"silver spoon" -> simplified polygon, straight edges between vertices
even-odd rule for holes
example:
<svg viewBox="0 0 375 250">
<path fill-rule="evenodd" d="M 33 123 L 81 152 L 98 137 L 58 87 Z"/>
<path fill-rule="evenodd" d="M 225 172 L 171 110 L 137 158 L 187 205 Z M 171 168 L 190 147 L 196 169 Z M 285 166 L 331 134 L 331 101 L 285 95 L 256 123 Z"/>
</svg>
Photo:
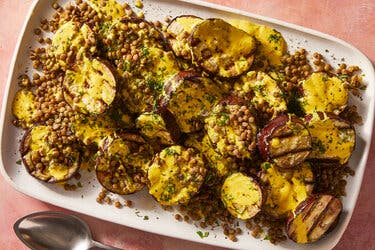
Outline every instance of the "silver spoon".
<svg viewBox="0 0 375 250">
<path fill-rule="evenodd" d="M 74 250 L 85 250 L 94 247 L 110 250 L 120 250 L 120 248 L 113 247 L 94 241 L 92 238 L 91 232 L 88 226 L 84 221 L 77 217 L 72 215 L 60 212 L 47 211 L 45 212 L 39 212 L 30 214 L 17 220 L 13 227 L 16 234 L 21 240 L 26 245 L 33 250 L 52 249 L 61 250 L 65 250 L 69 249 Z"/>
</svg>

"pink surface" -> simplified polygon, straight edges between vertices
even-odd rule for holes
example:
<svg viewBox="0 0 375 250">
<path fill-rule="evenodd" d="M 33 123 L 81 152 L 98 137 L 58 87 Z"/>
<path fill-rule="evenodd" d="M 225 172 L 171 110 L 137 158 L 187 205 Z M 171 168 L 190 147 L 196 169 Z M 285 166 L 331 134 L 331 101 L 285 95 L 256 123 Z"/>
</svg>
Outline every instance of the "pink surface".
<svg viewBox="0 0 375 250">
<path fill-rule="evenodd" d="M 340 38 L 354 45 L 367 55 L 374 64 L 375 62 L 375 1 L 371 0 L 327 0 L 321 1 L 299 0 L 277 0 L 259 1 L 237 0 L 205 0 L 207 1 L 224 5 L 297 24 L 324 32 Z M 375 242 L 373 238 L 375 231 L 375 205 L 373 191 L 375 187 L 375 145 L 373 136 L 371 150 L 361 190 L 354 214 L 346 231 L 335 249 L 375 249 Z M 95 239 L 104 243 L 110 243 L 118 247 L 134 250 L 139 249 L 220 249 L 218 248 L 144 232 L 107 222 L 84 215 L 78 215 L 87 221 L 91 228 Z M 28 249 L 17 239 L 12 228 L 14 222 L 20 217 L 32 212 L 48 210 L 64 210 L 26 196 L 13 190 L 0 175 L 0 249 Z M 0 0 L 0 82 L 1 94 L 4 91 L 12 55 L 26 14 L 31 4 L 32 0 Z"/>
</svg>

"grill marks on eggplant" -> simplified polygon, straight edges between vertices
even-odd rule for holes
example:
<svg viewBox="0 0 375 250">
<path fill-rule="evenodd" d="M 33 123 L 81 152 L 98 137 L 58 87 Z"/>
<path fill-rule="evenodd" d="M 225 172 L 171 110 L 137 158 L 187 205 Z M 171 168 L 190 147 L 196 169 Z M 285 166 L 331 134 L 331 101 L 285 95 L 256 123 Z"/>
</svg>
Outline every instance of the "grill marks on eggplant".
<svg viewBox="0 0 375 250">
<path fill-rule="evenodd" d="M 298 117 L 287 115 L 281 115 L 274 119 L 262 129 L 258 135 L 258 147 L 264 160 L 272 160 L 279 168 L 291 168 L 296 166 L 303 162 L 310 154 L 312 147 L 311 137 L 303 122 Z"/>
<path fill-rule="evenodd" d="M 204 117 L 208 115 L 214 105 L 219 102 L 223 95 L 222 91 L 211 79 L 203 77 L 198 72 L 190 71 L 181 71 L 170 79 L 165 85 L 163 96 L 159 103 L 159 107 L 162 113 L 165 108 L 169 113 L 173 115 L 176 122 L 182 132 L 187 133 L 194 132 L 202 129 Z"/>
<path fill-rule="evenodd" d="M 303 202 L 296 208 L 295 215 L 290 217 L 287 226 L 287 231 L 289 238 L 298 243 L 310 243 L 314 242 L 318 240 L 326 234 L 332 227 L 337 220 L 342 210 L 342 204 L 340 200 L 330 195 L 320 194 L 322 195 L 314 195 L 308 198 Z"/>
</svg>

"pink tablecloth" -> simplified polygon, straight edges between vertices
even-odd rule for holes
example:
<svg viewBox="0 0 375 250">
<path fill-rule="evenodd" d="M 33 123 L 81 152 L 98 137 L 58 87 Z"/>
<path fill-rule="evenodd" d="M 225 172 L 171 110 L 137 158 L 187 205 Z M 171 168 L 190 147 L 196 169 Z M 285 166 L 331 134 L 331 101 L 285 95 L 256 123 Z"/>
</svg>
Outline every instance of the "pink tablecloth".
<svg viewBox="0 0 375 250">
<path fill-rule="evenodd" d="M 320 1 L 300 0 L 277 0 L 259 1 L 237 0 L 206 0 L 211 2 L 229 6 L 254 13 L 286 21 L 318 30 L 338 37 L 354 45 L 367 55 L 375 63 L 375 0 L 324 0 Z M 375 147 L 373 138 L 371 150 L 358 202 L 349 226 L 338 245 L 334 249 L 375 249 L 375 244 L 373 238 L 375 234 L 375 205 L 373 193 L 375 189 Z M 88 216 L 79 215 L 86 220 L 92 229 L 94 237 L 99 241 L 128 249 L 219 249 L 214 247 L 152 234 L 99 220 Z M 62 210 L 62 209 L 28 197 L 13 190 L 0 175 L 0 249 L 27 249 L 15 236 L 12 227 L 16 219 L 28 213 L 45 210 Z M 0 83 L 1 93 L 3 93 L 14 48 L 27 12 L 31 4 L 32 0 L 0 0 Z"/>
</svg>

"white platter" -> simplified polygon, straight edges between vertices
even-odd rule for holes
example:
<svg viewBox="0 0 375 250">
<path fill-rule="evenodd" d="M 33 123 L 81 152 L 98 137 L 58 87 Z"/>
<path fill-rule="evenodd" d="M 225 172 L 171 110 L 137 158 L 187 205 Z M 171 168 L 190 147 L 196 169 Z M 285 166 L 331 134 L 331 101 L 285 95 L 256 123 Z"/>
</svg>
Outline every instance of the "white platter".
<svg viewBox="0 0 375 250">
<path fill-rule="evenodd" d="M 302 245 L 295 244 L 289 240 L 276 246 L 271 244 L 266 240 L 254 239 L 246 233 L 238 237 L 238 242 L 232 242 L 226 239 L 219 227 L 215 229 L 203 230 L 192 224 L 177 222 L 171 212 L 165 211 L 144 191 L 126 198 L 135 201 L 135 208 L 117 209 L 113 206 L 100 205 L 96 202 L 96 198 L 101 188 L 93 173 L 84 173 L 80 181 L 83 187 L 74 192 L 66 191 L 59 186 L 46 184 L 38 181 L 26 173 L 25 169 L 16 163 L 20 158 L 18 151 L 19 141 L 23 132 L 12 125 L 12 115 L 11 108 L 12 100 L 17 90 L 17 77 L 28 69 L 28 74 L 32 74 L 32 66 L 28 58 L 30 50 L 38 45 L 32 31 L 38 26 L 41 17 L 50 17 L 53 12 L 50 0 L 40 0 L 34 2 L 23 27 L 23 35 L 19 38 L 12 62 L 3 101 L 1 117 L 1 163 L 0 170 L 3 176 L 13 188 L 34 198 L 65 208 L 113 222 L 142 230 L 188 240 L 230 248 L 246 249 L 331 249 L 336 245 L 346 228 L 353 212 L 360 188 L 370 147 L 372 133 L 374 110 L 374 90 L 375 82 L 374 69 L 370 61 L 357 49 L 341 40 L 313 30 L 237 10 L 198 1 L 144 0 L 144 11 L 147 19 L 156 20 L 163 20 L 167 16 L 172 17 L 183 14 L 191 14 L 206 18 L 213 17 L 244 19 L 273 27 L 282 33 L 288 44 L 291 52 L 301 46 L 311 52 L 318 52 L 327 58 L 332 65 L 338 65 L 343 57 L 348 65 L 357 65 L 362 69 L 364 82 L 369 86 L 363 95 L 362 101 L 357 98 L 351 98 L 351 103 L 356 104 L 363 118 L 363 125 L 356 127 L 357 135 L 357 146 L 349 164 L 356 172 L 356 176 L 349 178 L 347 186 L 347 196 L 343 198 L 344 211 L 337 227 L 328 236 L 314 244 Z M 198 230 L 210 233 L 207 238 L 202 239 L 196 234 Z M 69 1 L 58 1 L 62 5 Z M 149 220 L 144 220 L 147 215 Z"/>
</svg>

